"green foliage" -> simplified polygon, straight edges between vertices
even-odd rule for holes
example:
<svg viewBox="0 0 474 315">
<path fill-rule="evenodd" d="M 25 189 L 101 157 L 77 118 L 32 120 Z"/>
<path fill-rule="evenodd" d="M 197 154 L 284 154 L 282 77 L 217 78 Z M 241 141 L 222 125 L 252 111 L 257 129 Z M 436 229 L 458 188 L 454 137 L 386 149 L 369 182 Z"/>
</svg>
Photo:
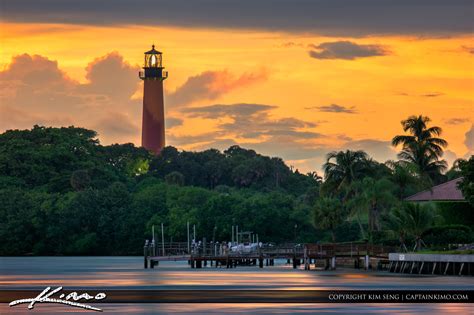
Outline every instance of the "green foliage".
<svg viewBox="0 0 474 315">
<path fill-rule="evenodd" d="M 474 236 L 470 227 L 463 225 L 443 225 L 439 226 L 433 227 L 427 230 L 423 234 L 423 238 L 425 242 L 433 248 L 447 248 L 451 244 L 466 244 L 474 242 Z"/>
<path fill-rule="evenodd" d="M 420 115 L 418 116 L 411 116 L 401 122 L 404 131 L 410 133 L 407 135 L 397 135 L 392 140 L 392 146 L 402 145 L 402 149 L 398 156 L 405 163 L 416 166 L 420 177 L 429 179 L 434 183 L 439 183 L 444 180 L 444 176 L 440 174 L 447 169 L 447 162 L 439 159 L 443 156 L 443 149 L 448 145 L 447 141 L 439 137 L 442 133 L 442 129 L 437 126 L 428 127 L 428 123 L 431 121 L 429 117 Z"/>
<path fill-rule="evenodd" d="M 439 217 L 431 205 L 427 204 L 411 203 L 404 203 L 399 207 L 393 209 L 386 219 L 388 221 L 387 225 L 395 234 L 399 236 L 401 247 L 406 250 L 406 241 L 408 235 L 415 239 L 414 251 L 419 250 L 424 243 L 423 238 L 424 233 L 434 226 Z"/>
<path fill-rule="evenodd" d="M 393 195 L 394 185 L 387 178 L 378 179 L 367 177 L 362 180 L 355 182 L 351 185 L 352 199 L 347 202 L 348 206 L 358 212 L 362 211 L 368 214 L 368 226 L 370 232 L 376 231 L 380 231 L 382 227 L 380 220 L 381 215 L 394 204 L 396 200 Z M 360 213 L 355 214 L 360 216 Z"/>
<path fill-rule="evenodd" d="M 295 234 L 294 224 L 298 224 L 297 240 L 302 242 L 314 240 L 314 229 L 310 223 L 311 203 L 318 197 L 320 178 L 315 174 L 304 175 L 289 169 L 281 159 L 262 156 L 253 151 L 234 146 L 222 153 L 216 150 L 200 152 L 179 152 L 173 147 L 164 148 L 162 156 L 154 157 L 145 150 L 129 144 L 105 146 L 99 144 L 94 131 L 78 128 L 48 128 L 35 126 L 32 130 L 8 131 L 0 136 L 0 215 L 3 219 L 0 225 L 0 255 L 40 254 L 45 255 L 106 255 L 141 254 L 144 238 L 150 238 L 152 225 L 158 234 L 162 222 L 165 227 L 165 239 L 186 240 L 186 223 L 196 224 L 197 236 L 221 241 L 230 239 L 231 225 L 239 225 L 241 230 L 250 230 L 259 234 L 260 240 L 277 242 L 292 240 Z"/>
<path fill-rule="evenodd" d="M 141 254 L 144 239 L 151 237 L 151 227 L 155 225 L 155 232 L 160 233 L 161 223 L 165 226 L 165 240 L 183 241 L 187 238 L 186 224 L 196 225 L 197 238 L 220 241 L 230 241 L 231 225 L 239 225 L 239 229 L 258 233 L 260 240 L 268 242 L 356 241 L 360 239 L 386 243 L 401 240 L 405 243 L 414 242 L 420 247 L 426 231 L 433 227 L 437 220 L 435 212 L 425 206 L 415 205 L 397 206 L 399 200 L 427 185 L 425 178 L 419 175 L 419 168 L 403 162 L 381 164 L 373 160 L 363 151 L 345 151 L 329 153 L 325 167 L 325 182 L 315 172 L 303 174 L 289 167 L 279 158 L 263 156 L 251 150 L 233 146 L 223 152 L 212 149 L 200 152 L 179 151 L 172 147 L 165 147 L 159 156 L 153 156 L 147 150 L 128 144 L 101 146 L 94 131 L 81 128 L 49 128 L 36 126 L 30 130 L 11 130 L 0 135 L 0 255 L 118 255 Z M 455 206 L 437 205 L 438 212 L 450 222 L 472 223 L 472 209 L 467 202 Z M 459 162 L 459 170 L 465 178 L 460 187 L 468 200 L 472 197 L 472 159 Z M 468 232 L 449 229 L 445 237 L 451 240 L 465 240 Z M 425 234 L 428 239 L 436 234 Z"/>
<path fill-rule="evenodd" d="M 182 173 L 175 171 L 169 173 L 165 176 L 165 180 L 167 184 L 174 185 L 183 186 L 185 183 L 185 179 Z"/>
<path fill-rule="evenodd" d="M 87 189 L 90 185 L 91 179 L 87 171 L 88 170 L 78 170 L 73 172 L 71 176 L 70 183 L 73 189 L 77 191 Z"/>
<path fill-rule="evenodd" d="M 464 160 L 459 161 L 459 167 L 461 171 L 461 175 L 464 177 L 459 186 L 465 198 L 473 207 L 474 205 L 474 155 L 471 155 L 468 161 Z"/>
<path fill-rule="evenodd" d="M 474 227 L 474 206 L 467 202 L 451 201 L 444 202 L 434 202 L 433 204 L 437 210 L 437 213 L 444 218 L 444 222 L 447 224 L 460 224 L 472 226 Z"/>
<path fill-rule="evenodd" d="M 184 176 L 186 185 L 198 186 L 204 188 L 213 189 L 218 186 L 225 186 L 239 188 L 249 188 L 260 191 L 269 191 L 281 189 L 293 195 L 300 195 L 305 193 L 309 187 L 318 186 L 319 182 L 317 177 L 301 174 L 288 168 L 280 158 L 272 158 L 261 155 L 252 150 L 247 150 L 236 146 L 232 146 L 223 152 L 213 149 L 200 152 L 179 152 L 176 148 L 170 147 L 164 148 L 159 156 L 155 157 L 150 163 L 150 172 L 153 176 L 163 179 L 171 173 L 178 172 Z"/>
<path fill-rule="evenodd" d="M 395 191 L 395 195 L 401 200 L 415 193 L 420 190 L 423 186 L 417 187 L 419 184 L 416 174 L 417 174 L 417 167 L 414 165 L 400 162 L 388 161 L 385 163 L 392 169 L 390 180 L 394 183 L 396 187 Z"/>
<path fill-rule="evenodd" d="M 325 174 L 325 179 L 330 182 L 334 183 L 337 190 L 339 191 L 343 188 L 349 186 L 352 182 L 363 178 L 368 168 L 368 155 L 362 151 L 354 151 L 346 150 L 348 151 L 332 152 L 327 155 L 327 160 L 323 167 Z"/>
<path fill-rule="evenodd" d="M 314 208 L 314 224 L 317 228 L 330 230 L 332 234 L 332 241 L 335 242 L 336 240 L 336 236 L 334 232 L 337 226 L 341 224 L 345 220 L 346 216 L 345 210 L 340 200 L 333 198 L 320 198 Z"/>
</svg>

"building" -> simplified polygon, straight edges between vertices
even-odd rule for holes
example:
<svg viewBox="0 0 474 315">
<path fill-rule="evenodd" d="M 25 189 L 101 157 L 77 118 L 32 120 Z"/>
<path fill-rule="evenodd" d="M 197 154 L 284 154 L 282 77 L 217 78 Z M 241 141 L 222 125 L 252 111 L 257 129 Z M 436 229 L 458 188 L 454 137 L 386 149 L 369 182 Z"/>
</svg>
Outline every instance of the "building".
<svg viewBox="0 0 474 315">
<path fill-rule="evenodd" d="M 458 183 L 464 178 L 460 177 L 449 181 L 439 185 L 434 186 L 430 189 L 419 192 L 404 199 L 407 201 L 414 201 L 418 202 L 427 201 L 464 201 L 465 199 L 461 191 L 458 187 Z"/>
<path fill-rule="evenodd" d="M 428 202 L 432 204 L 440 216 L 444 218 L 444 224 L 460 224 L 474 227 L 474 207 L 467 202 L 464 197 L 461 190 L 458 187 L 458 183 L 464 179 L 462 177 L 448 181 L 442 184 L 431 187 L 431 189 L 425 190 L 408 197 L 404 200 L 411 202 Z"/>
<path fill-rule="evenodd" d="M 165 131 L 164 108 L 164 104 L 163 81 L 168 77 L 168 73 L 164 69 L 162 62 L 162 52 L 156 51 L 154 45 L 150 51 L 145 52 L 144 64 L 143 71 L 140 71 L 139 76 L 144 82 L 143 108 L 142 125 L 142 147 L 154 152 L 155 154 L 159 154 L 165 145 Z"/>
</svg>

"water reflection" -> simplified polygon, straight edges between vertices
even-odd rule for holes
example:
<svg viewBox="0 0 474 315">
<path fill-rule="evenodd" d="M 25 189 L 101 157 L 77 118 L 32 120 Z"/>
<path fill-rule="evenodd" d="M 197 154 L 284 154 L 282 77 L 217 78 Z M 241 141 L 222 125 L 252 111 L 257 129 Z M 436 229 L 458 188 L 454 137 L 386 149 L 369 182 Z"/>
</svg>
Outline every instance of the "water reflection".
<svg viewBox="0 0 474 315">
<path fill-rule="evenodd" d="M 240 314 L 291 314 L 295 313 L 304 314 L 406 314 L 472 314 L 472 306 L 464 304 L 356 304 L 262 304 L 257 304 L 101 304 L 100 306 L 104 313 L 125 315 L 132 314 Z M 87 311 L 56 305 L 37 305 L 33 311 L 29 311 L 24 308 L 15 307 L 9 308 L 5 305 L 0 305 L 0 314 L 37 314 L 46 315 L 54 313 L 59 314 L 66 313 L 84 313 Z"/>
<path fill-rule="evenodd" d="M 69 289 L 89 288 L 140 289 L 284 289 L 297 290 L 320 289 L 472 289 L 472 278 L 464 277 L 447 277 L 424 275 L 402 275 L 383 272 L 369 272 L 350 269 L 331 271 L 315 271 L 294 270 L 284 261 L 275 261 L 275 266 L 260 268 L 254 266 L 231 269 L 210 267 L 199 269 L 191 269 L 186 262 L 164 262 L 154 269 L 143 269 L 143 257 L 1 257 L 0 262 L 0 288 L 29 288 L 42 289 L 47 286 L 62 286 Z M 248 313 L 266 314 L 283 313 L 341 313 L 374 314 L 395 312 L 405 314 L 434 313 L 456 313 L 467 314 L 470 310 L 466 304 L 326 304 L 196 304 L 101 304 L 106 312 L 113 314 L 155 314 L 171 313 L 182 314 L 191 312 L 199 314 Z M 44 314 L 85 311 L 56 305 L 38 305 L 35 309 L 35 314 Z M 4 304 L 0 308 L 0 314 L 16 314 L 29 313 L 24 305 L 11 308 Z"/>
</svg>

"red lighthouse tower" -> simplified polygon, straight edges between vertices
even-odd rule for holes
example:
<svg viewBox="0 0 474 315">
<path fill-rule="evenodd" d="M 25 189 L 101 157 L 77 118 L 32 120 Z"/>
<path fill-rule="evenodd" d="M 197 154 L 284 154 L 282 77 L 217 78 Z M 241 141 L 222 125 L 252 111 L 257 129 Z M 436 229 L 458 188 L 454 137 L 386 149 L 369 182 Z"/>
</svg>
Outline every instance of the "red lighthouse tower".
<svg viewBox="0 0 474 315">
<path fill-rule="evenodd" d="M 156 50 L 153 44 L 151 51 L 145 52 L 144 71 L 140 71 L 139 76 L 144 82 L 143 110 L 142 127 L 142 146 L 158 155 L 165 145 L 164 103 L 163 82 L 169 75 L 162 65 L 162 53 Z"/>
</svg>

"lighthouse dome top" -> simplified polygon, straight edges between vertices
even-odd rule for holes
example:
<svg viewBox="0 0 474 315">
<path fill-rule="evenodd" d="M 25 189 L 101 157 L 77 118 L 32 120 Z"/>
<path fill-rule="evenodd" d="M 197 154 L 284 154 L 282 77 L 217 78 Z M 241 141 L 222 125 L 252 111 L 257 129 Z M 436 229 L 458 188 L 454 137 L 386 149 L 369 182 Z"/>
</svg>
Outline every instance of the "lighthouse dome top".
<svg viewBox="0 0 474 315">
<path fill-rule="evenodd" d="M 147 54 L 162 54 L 162 52 L 158 51 L 155 49 L 155 45 L 152 45 L 152 49 L 144 53 Z"/>
</svg>

